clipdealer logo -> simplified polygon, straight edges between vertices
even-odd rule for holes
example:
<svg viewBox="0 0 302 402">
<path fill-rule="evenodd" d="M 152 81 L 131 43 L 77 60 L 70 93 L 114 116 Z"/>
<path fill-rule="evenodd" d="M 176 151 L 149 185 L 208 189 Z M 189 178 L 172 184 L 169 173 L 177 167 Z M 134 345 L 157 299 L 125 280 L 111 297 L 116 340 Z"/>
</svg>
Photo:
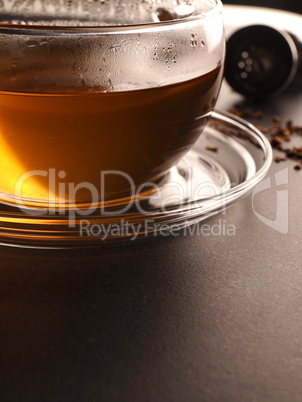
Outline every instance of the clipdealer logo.
<svg viewBox="0 0 302 402">
<path fill-rule="evenodd" d="M 101 172 L 100 191 L 91 183 L 85 182 L 76 184 L 63 182 L 58 183 L 59 193 L 66 195 L 66 186 L 72 202 L 75 207 L 71 209 L 60 206 L 50 208 L 51 202 L 50 194 L 56 194 L 57 187 L 56 178 L 65 179 L 66 173 L 60 170 L 57 175 L 55 168 L 48 171 L 40 170 L 34 170 L 23 174 L 15 184 L 15 200 L 21 210 L 26 213 L 35 215 L 52 214 L 68 214 L 69 226 L 74 227 L 77 216 L 89 217 L 99 208 L 98 212 L 104 215 L 121 214 L 127 212 L 134 205 L 140 213 L 147 216 L 153 211 L 144 210 L 139 203 L 140 193 L 148 186 L 153 188 L 152 198 L 158 200 L 160 210 L 164 212 L 168 210 L 171 201 L 180 202 L 189 194 L 194 200 L 198 200 L 205 190 L 213 195 L 221 195 L 221 204 L 219 210 L 225 213 L 227 202 L 227 193 L 230 188 L 219 188 L 212 183 L 202 183 L 194 190 L 194 194 L 190 193 L 177 182 L 169 182 L 169 188 L 162 188 L 153 183 L 145 183 L 137 189 L 131 177 L 122 171 L 109 171 Z M 288 233 L 288 189 L 277 189 L 288 184 L 288 167 L 274 174 L 274 181 L 270 176 L 263 180 L 254 188 L 252 196 L 252 209 L 256 217 L 267 226 L 283 234 Z M 129 202 L 120 209 L 114 212 L 110 211 L 98 206 L 103 199 L 105 192 L 105 178 L 111 174 L 117 174 L 122 176 L 129 182 L 130 194 Z M 49 178 L 48 198 L 44 208 L 28 208 L 22 196 L 22 189 L 25 181 L 34 176 L 40 176 Z M 113 235 L 122 229 L 135 238 L 145 229 L 134 227 L 131 223 L 122 221 L 118 228 L 113 226 L 97 228 L 84 219 L 81 223 L 81 235 L 104 235 L 106 239 L 109 234 Z M 271 189 L 276 189 L 276 219 L 270 219 L 258 212 L 255 207 L 255 199 L 258 194 Z M 77 192 L 84 188 L 91 193 L 91 205 L 85 209 L 78 208 L 75 201 Z M 175 235 L 182 229 L 176 225 L 161 225 L 154 223 L 153 232 L 162 235 L 170 234 Z M 212 234 L 217 235 L 208 225 L 202 225 L 200 230 L 196 229 L 199 224 L 194 224 L 192 229 L 186 232 L 190 234 L 198 233 L 204 235 Z M 225 221 L 220 220 L 220 225 L 223 229 L 219 231 L 219 235 L 234 235 L 236 231 L 235 225 L 226 226 Z M 145 218 L 149 224 L 153 223 Z"/>
<path fill-rule="evenodd" d="M 204 209 L 204 204 L 198 201 L 210 197 L 217 198 L 216 211 L 225 211 L 227 204 L 227 195 L 231 184 L 219 186 L 211 182 L 202 182 L 192 188 L 191 183 L 183 183 L 171 180 L 161 186 L 154 183 L 145 183 L 137 187 L 131 177 L 124 172 L 111 170 L 100 172 L 99 188 L 90 182 L 74 183 L 67 182 L 65 171 L 50 169 L 48 171 L 38 170 L 33 170 L 21 175 L 15 186 L 15 200 L 21 210 L 30 215 L 65 215 L 68 219 L 69 227 L 79 227 L 80 235 L 99 237 L 104 240 L 110 237 L 126 236 L 134 240 L 139 236 L 145 233 L 154 235 L 169 236 L 167 235 L 177 236 L 181 233 L 185 235 L 222 236 L 236 236 L 236 229 L 234 225 L 228 224 L 223 218 L 211 225 L 198 223 L 194 218 L 198 209 L 204 218 L 210 216 L 214 213 Z M 40 176 L 48 180 L 48 192 L 42 207 L 36 208 L 28 208 L 23 197 L 23 187 L 28 179 Z M 103 203 L 106 193 L 106 180 L 110 179 L 110 175 L 119 175 L 129 182 L 129 195 L 126 199 L 125 204 L 119 204 L 112 210 L 111 203 L 107 206 Z M 164 214 L 170 211 L 171 205 L 181 206 L 188 199 L 194 200 L 193 225 L 189 218 L 180 224 L 162 222 L 152 219 L 155 210 Z M 90 194 L 90 202 L 85 204 L 85 208 L 76 204 L 77 192 L 86 189 Z M 135 224 L 122 218 L 133 211 L 145 216 L 143 223 Z M 110 223 L 99 223 L 94 220 L 94 216 L 111 217 Z M 146 209 L 145 194 L 146 189 L 152 189 L 148 196 L 148 202 L 152 208 Z M 53 201 L 67 198 L 68 202 L 60 204 Z M 109 221 L 104 218 L 104 222 Z"/>
<path fill-rule="evenodd" d="M 289 227 L 289 210 L 288 193 L 288 189 L 279 189 L 277 188 L 284 185 L 288 185 L 289 181 L 288 176 L 288 168 L 279 171 L 274 174 L 275 186 L 273 186 L 271 177 L 268 177 L 259 183 L 254 189 L 252 197 L 252 205 L 253 211 L 256 217 L 267 226 L 283 234 L 287 234 Z M 275 210 L 276 212 L 274 221 L 262 215 L 256 211 L 254 204 L 254 199 L 256 195 L 262 192 L 271 189 L 275 188 L 276 194 L 276 203 Z"/>
</svg>

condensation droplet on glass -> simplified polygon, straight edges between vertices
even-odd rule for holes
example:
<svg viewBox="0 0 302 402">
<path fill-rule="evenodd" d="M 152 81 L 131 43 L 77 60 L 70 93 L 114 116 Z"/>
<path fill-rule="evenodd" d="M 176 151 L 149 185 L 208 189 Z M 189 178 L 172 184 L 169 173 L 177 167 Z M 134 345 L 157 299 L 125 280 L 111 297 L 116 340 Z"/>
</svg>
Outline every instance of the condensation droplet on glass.
<svg viewBox="0 0 302 402">
<path fill-rule="evenodd" d="M 198 36 L 192 33 L 191 35 L 191 39 L 190 43 L 192 47 L 197 47 L 198 43 L 197 44 L 197 40 L 196 37 Z"/>
</svg>

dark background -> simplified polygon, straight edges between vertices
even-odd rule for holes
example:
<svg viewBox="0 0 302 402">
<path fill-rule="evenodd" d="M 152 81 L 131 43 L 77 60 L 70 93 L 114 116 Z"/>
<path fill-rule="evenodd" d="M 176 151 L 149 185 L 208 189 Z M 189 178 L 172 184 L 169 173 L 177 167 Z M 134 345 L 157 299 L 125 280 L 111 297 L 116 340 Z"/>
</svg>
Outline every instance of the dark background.
<svg viewBox="0 0 302 402">
<path fill-rule="evenodd" d="M 298 0 L 244 0 L 224 0 L 223 3 L 226 4 L 246 5 L 253 6 L 259 6 L 272 8 L 281 9 L 287 10 L 295 12 L 302 13 L 302 2 Z"/>
</svg>

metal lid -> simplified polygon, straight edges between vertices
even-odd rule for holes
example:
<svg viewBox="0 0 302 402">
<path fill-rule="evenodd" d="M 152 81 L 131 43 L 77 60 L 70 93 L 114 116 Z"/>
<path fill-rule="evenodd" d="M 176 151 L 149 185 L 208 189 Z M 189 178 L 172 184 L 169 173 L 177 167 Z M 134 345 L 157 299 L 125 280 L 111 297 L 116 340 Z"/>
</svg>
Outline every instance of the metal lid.
<svg viewBox="0 0 302 402">
<path fill-rule="evenodd" d="M 265 25 L 251 25 L 243 28 L 235 32 L 227 41 L 227 48 L 225 68 L 225 78 L 232 88 L 244 95 L 251 98 L 260 98 L 279 93 L 286 89 L 291 83 L 296 75 L 298 63 L 298 52 L 294 41 L 288 33 Z"/>
</svg>

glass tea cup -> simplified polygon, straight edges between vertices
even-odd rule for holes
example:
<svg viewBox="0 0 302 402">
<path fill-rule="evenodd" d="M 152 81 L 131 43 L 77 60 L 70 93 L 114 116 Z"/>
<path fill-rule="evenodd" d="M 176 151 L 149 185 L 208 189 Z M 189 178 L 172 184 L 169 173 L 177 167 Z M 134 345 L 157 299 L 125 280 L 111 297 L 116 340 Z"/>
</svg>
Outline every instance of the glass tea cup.
<svg viewBox="0 0 302 402">
<path fill-rule="evenodd" d="M 108 0 L 93 2 L 69 1 L 65 7 L 58 1 L 40 1 L 15 4 L 4 0 L 0 6 L 0 202 L 14 206 L 21 204 L 29 208 L 54 210 L 58 208 L 80 207 L 105 202 L 120 204 L 134 189 L 141 188 L 147 183 L 160 183 L 195 143 L 207 122 L 215 105 L 222 79 L 224 55 L 224 34 L 220 0 L 164 1 L 153 2 Z"/>
</svg>

